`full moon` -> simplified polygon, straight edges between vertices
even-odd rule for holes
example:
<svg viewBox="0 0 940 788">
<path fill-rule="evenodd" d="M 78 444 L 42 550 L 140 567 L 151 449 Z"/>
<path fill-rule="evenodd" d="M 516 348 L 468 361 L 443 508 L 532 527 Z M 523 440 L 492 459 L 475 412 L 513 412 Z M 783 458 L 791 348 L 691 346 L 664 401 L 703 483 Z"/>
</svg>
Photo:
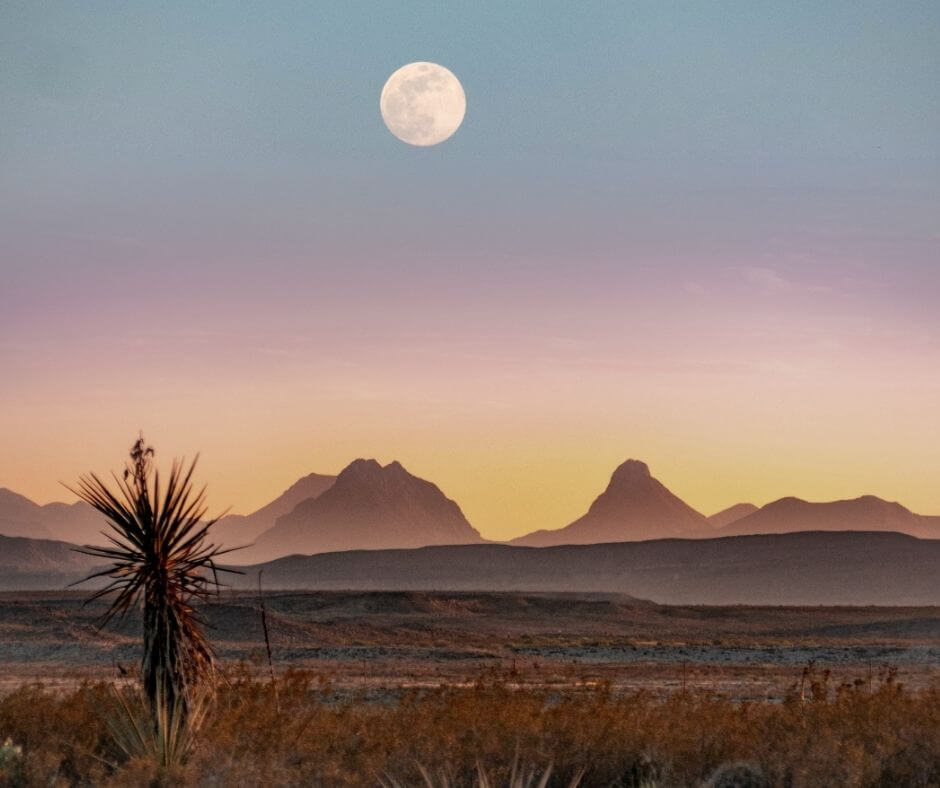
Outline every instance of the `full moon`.
<svg viewBox="0 0 940 788">
<path fill-rule="evenodd" d="M 380 109 L 383 120 L 391 133 L 404 142 L 418 146 L 429 146 L 443 142 L 453 135 L 462 123 L 466 109 L 466 98 L 462 85 L 451 71 L 440 65 L 428 62 L 414 62 L 399 68 L 388 78 L 381 92 Z"/>
</svg>

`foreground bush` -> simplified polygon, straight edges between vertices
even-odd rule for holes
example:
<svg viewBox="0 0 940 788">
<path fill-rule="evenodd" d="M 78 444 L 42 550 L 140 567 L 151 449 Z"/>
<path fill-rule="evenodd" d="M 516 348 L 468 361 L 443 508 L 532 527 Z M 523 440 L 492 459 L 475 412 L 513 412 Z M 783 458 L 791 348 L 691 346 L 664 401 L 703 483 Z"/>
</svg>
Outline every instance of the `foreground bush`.
<svg viewBox="0 0 940 788">
<path fill-rule="evenodd" d="M 777 786 L 940 786 L 940 687 L 914 694 L 889 681 L 879 687 L 844 687 L 834 692 L 815 686 L 812 693 L 796 693 L 783 704 L 738 703 L 697 693 L 678 693 L 663 701 L 645 694 L 617 695 L 603 689 L 563 692 L 513 689 L 495 680 L 469 687 L 406 692 L 380 699 L 338 698 L 326 685 L 305 673 L 288 673 L 280 679 L 277 697 L 269 685 L 244 672 L 221 684 L 187 765 L 162 772 L 151 760 L 130 757 L 115 742 L 109 722 L 118 711 L 113 689 L 103 684 L 82 686 L 71 692 L 53 692 L 29 685 L 0 697 L 0 742 L 8 739 L 22 751 L 0 770 L 0 783 L 19 785 L 178 785 L 425 785 L 422 772 L 454 787 L 476 785 L 482 772 L 491 786 L 505 785 L 515 765 L 542 775 L 551 767 L 549 785 L 568 786 L 580 777 L 580 786 L 686 786 L 747 784 Z M 750 774 L 751 783 L 730 781 Z"/>
</svg>

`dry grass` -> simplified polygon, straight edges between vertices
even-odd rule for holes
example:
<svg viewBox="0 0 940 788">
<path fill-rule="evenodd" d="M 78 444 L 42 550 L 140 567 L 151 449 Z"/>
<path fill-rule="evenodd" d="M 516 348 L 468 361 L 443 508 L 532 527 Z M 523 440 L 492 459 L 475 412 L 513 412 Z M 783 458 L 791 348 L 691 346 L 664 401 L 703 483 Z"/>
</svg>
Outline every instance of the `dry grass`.
<svg viewBox="0 0 940 788">
<path fill-rule="evenodd" d="M 583 772 L 581 786 L 698 786 L 724 765 L 748 762 L 761 772 L 768 785 L 940 786 L 940 686 L 912 693 L 888 677 L 878 685 L 828 687 L 825 674 L 811 672 L 783 704 L 739 703 L 704 693 L 679 692 L 662 701 L 648 694 L 616 694 L 602 688 L 578 691 L 516 689 L 499 680 L 484 680 L 471 687 L 400 692 L 382 698 L 338 697 L 327 684 L 308 673 L 290 672 L 279 678 L 279 711 L 270 684 L 243 670 L 221 685 L 186 767 L 161 771 L 148 759 L 129 759 L 115 741 L 108 722 L 117 711 L 112 688 L 103 682 L 64 692 L 28 684 L 0 698 L 0 736 L 22 746 L 22 755 L 0 773 L 0 782 L 15 785 L 145 785 L 154 780 L 166 785 L 375 785 L 390 778 L 403 785 L 424 785 L 422 774 L 444 775 L 452 787 L 476 785 L 482 770 L 492 785 L 506 785 L 514 766 L 540 775 L 551 766 L 550 785 L 567 786 Z"/>
</svg>

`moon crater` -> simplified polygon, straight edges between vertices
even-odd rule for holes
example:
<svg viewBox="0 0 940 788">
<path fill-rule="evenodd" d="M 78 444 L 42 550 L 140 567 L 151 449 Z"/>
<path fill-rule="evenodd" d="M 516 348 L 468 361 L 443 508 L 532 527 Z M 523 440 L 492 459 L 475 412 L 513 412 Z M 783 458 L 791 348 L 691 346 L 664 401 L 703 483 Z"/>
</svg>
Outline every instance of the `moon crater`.
<svg viewBox="0 0 940 788">
<path fill-rule="evenodd" d="M 462 123 L 466 109 L 466 98 L 461 83 L 450 70 L 438 64 L 427 62 L 415 62 L 401 67 L 388 78 L 381 93 L 380 108 L 383 120 L 391 133 L 404 142 L 418 146 L 430 146 L 444 141 L 453 135 Z"/>
</svg>

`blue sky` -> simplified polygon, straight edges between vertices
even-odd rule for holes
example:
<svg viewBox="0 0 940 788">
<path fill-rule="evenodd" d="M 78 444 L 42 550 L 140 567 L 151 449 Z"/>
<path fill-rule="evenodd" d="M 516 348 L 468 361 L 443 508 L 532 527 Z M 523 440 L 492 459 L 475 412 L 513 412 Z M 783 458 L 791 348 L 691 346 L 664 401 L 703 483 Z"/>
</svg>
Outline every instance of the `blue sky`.
<svg viewBox="0 0 940 788">
<path fill-rule="evenodd" d="M 67 471 L 88 451 L 101 461 L 141 425 L 128 400 L 152 412 L 164 433 L 231 457 L 233 480 L 240 445 L 289 456 L 263 485 L 244 493 L 242 482 L 219 485 L 244 509 L 309 470 L 335 470 L 343 453 L 386 453 L 428 465 L 459 489 L 468 469 L 458 453 L 422 452 L 406 433 L 455 424 L 453 441 L 482 457 L 496 446 L 508 457 L 527 439 L 507 429 L 496 409 L 532 419 L 532 383 L 544 376 L 559 394 L 538 393 L 544 411 L 527 435 L 556 433 L 592 474 L 637 453 L 688 479 L 704 478 L 711 459 L 697 469 L 676 440 L 643 437 L 649 423 L 698 445 L 722 439 L 721 457 L 772 454 L 793 458 L 779 477 L 820 495 L 871 489 L 883 467 L 819 488 L 819 468 L 796 467 L 817 439 L 839 443 L 853 424 L 884 423 L 880 454 L 895 474 L 882 492 L 940 511 L 940 500 L 924 478 L 905 476 L 905 453 L 930 468 L 940 460 L 940 425 L 925 403 L 940 387 L 933 365 L 940 355 L 940 231 L 940 4 L 934 2 L 328 3 L 53 2 L 5 0 L 0 10 L 0 357 L 9 374 L 0 386 L 0 427 L 40 456 L 33 467 L 0 463 L 0 481 L 49 498 L 48 459 L 68 432 Z M 378 95 L 390 72 L 415 59 L 441 62 L 461 79 L 469 101 L 465 123 L 450 141 L 428 150 L 404 146 L 384 129 Z M 233 403 L 261 401 L 231 385 L 241 365 L 300 397 L 283 405 L 284 418 L 302 419 L 305 403 L 332 411 L 348 392 L 377 401 L 384 422 L 350 406 L 329 431 L 294 433 L 259 416 L 221 440 L 212 398 L 222 385 Z M 207 393 L 205 403 L 177 391 L 174 408 L 134 379 L 141 347 L 163 385 L 190 374 Z M 492 480 L 480 470 L 465 495 L 505 531 L 524 505 L 509 492 L 484 506 Z M 731 440 L 686 417 L 703 399 L 751 415 Z M 726 485 L 698 486 L 703 508 L 736 501 L 731 477 Z M 207 425 L 203 433 L 175 426 L 187 401 Z M 794 385 L 772 416 L 753 403 Z M 911 417 L 892 435 L 886 415 L 894 408 Z M 599 398 L 584 415 L 578 384 Z M 753 498 L 778 491 L 755 475 Z M 840 403 L 859 390 L 868 392 L 849 413 Z M 20 427 L 38 420 L 46 425 L 42 440 Z M 97 424 L 94 435 L 72 433 L 77 421 Z M 856 470 L 857 446 L 844 454 Z M 512 478 L 509 464 L 492 475 Z"/>
</svg>

